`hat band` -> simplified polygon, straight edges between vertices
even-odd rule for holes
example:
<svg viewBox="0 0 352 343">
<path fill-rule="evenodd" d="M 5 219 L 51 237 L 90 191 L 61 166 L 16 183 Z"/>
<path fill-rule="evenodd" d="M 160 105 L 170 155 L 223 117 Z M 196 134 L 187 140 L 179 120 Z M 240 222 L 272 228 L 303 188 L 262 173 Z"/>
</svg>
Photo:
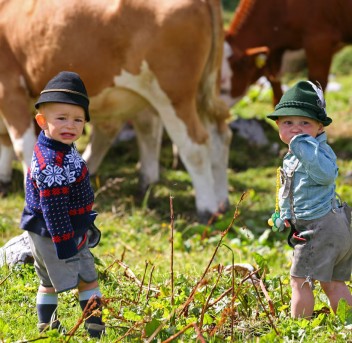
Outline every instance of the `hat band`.
<svg viewBox="0 0 352 343">
<path fill-rule="evenodd" d="M 67 89 L 51 89 L 49 90 L 43 90 L 40 94 L 52 92 L 63 92 L 75 94 L 83 97 L 87 99 L 88 100 L 90 99 L 84 94 L 80 92 L 75 91 Z"/>
<path fill-rule="evenodd" d="M 296 101 L 287 101 L 280 104 L 279 104 L 275 107 L 275 111 L 280 109 L 283 108 L 304 108 L 309 109 L 315 112 L 317 117 L 317 120 L 323 122 L 331 120 L 331 119 L 327 117 L 326 111 L 324 107 L 319 107 L 312 104 L 306 102 Z"/>
<path fill-rule="evenodd" d="M 276 106 L 275 109 L 276 110 L 287 107 L 302 107 L 310 109 L 318 113 L 322 111 L 324 109 L 320 108 L 318 110 L 317 106 L 311 104 L 306 102 L 294 101 L 286 101 Z"/>
</svg>

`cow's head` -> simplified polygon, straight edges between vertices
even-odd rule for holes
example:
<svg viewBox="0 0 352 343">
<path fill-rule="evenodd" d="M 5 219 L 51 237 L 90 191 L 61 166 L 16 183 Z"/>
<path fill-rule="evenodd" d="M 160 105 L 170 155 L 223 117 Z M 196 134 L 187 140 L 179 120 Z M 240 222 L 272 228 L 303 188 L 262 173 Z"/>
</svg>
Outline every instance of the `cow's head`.
<svg viewBox="0 0 352 343">
<path fill-rule="evenodd" d="M 266 63 L 269 52 L 269 48 L 265 46 L 250 48 L 243 51 L 225 41 L 224 48 L 222 68 L 221 89 L 221 96 L 226 103 L 230 106 L 234 105 L 238 101 L 244 96 L 251 84 L 252 84 L 262 76 L 265 75 L 265 71 Z"/>
</svg>

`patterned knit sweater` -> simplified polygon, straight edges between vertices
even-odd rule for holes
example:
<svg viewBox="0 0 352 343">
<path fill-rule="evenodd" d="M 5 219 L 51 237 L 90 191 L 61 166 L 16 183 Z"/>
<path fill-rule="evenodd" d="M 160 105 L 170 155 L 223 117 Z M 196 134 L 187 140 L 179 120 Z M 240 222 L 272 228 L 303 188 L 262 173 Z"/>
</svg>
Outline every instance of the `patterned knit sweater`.
<svg viewBox="0 0 352 343">
<path fill-rule="evenodd" d="M 42 130 L 35 146 L 31 166 L 28 170 L 26 184 L 26 205 L 23 212 L 21 222 L 21 228 L 41 235 L 50 237 L 55 245 L 58 258 L 63 259 L 69 258 L 78 253 L 76 240 L 85 233 L 97 215 L 92 209 L 94 198 L 94 194 L 90 184 L 89 175 L 86 165 L 74 145 L 69 145 L 47 138 Z"/>
</svg>

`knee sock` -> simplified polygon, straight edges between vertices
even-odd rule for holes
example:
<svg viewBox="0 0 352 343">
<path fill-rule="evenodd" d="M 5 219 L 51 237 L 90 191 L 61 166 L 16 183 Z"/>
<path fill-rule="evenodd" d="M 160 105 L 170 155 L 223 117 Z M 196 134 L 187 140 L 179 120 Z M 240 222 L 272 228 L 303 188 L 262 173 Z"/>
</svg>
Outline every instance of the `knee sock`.
<svg viewBox="0 0 352 343">
<path fill-rule="evenodd" d="M 37 311 L 39 323 L 49 323 L 52 321 L 56 320 L 57 316 L 56 310 L 57 310 L 58 301 L 58 297 L 56 293 L 47 293 L 39 292 L 38 290 L 36 303 L 37 305 Z"/>
<path fill-rule="evenodd" d="M 92 312 L 96 309 L 101 309 L 101 303 L 100 299 L 102 295 L 98 287 L 93 289 L 85 291 L 79 292 L 79 300 L 82 311 L 86 308 L 89 300 L 93 296 L 97 297 L 95 300 L 96 304 L 95 308 L 90 307 Z M 88 314 L 89 318 L 86 319 L 85 324 L 87 330 L 91 337 L 100 337 L 104 329 L 104 324 L 102 321 L 102 316 L 96 317 L 98 316 L 89 316 L 89 312 Z"/>
</svg>

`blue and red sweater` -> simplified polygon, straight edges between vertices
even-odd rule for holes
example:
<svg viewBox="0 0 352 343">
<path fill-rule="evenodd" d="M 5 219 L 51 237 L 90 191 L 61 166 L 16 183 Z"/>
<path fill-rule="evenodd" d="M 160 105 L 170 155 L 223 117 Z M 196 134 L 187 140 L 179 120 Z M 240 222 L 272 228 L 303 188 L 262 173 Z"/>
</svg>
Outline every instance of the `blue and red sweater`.
<svg viewBox="0 0 352 343">
<path fill-rule="evenodd" d="M 88 170 L 84 161 L 74 146 L 65 144 L 46 137 L 42 130 L 35 146 L 31 166 L 28 170 L 26 182 L 26 205 L 23 212 L 20 227 L 25 230 L 31 231 L 43 236 L 50 237 L 55 245 L 58 258 L 63 259 L 69 258 L 78 253 L 76 239 L 86 233 L 89 227 L 96 217 L 96 213 L 92 209 L 94 201 L 94 193 L 90 183 Z"/>
</svg>

